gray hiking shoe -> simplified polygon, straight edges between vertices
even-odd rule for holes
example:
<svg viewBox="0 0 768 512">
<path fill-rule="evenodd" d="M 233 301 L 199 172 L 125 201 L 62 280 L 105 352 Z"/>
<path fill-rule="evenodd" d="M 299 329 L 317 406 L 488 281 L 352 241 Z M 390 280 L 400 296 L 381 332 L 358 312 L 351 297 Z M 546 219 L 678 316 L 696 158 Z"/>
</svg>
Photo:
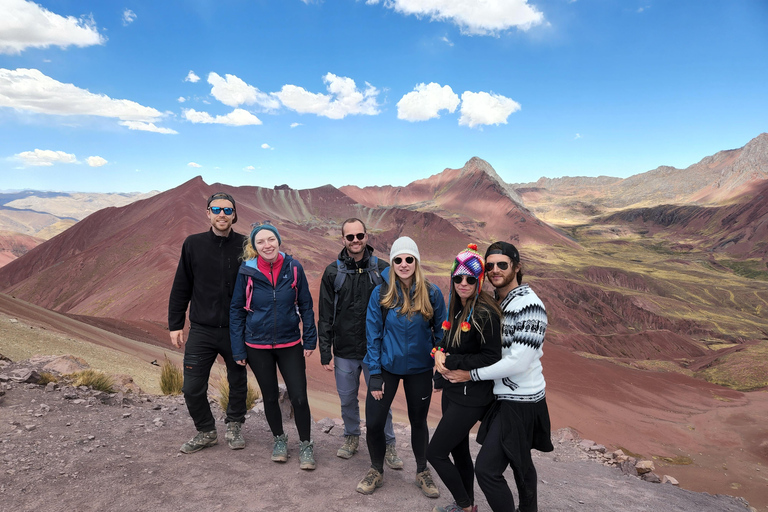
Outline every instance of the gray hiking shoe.
<svg viewBox="0 0 768 512">
<path fill-rule="evenodd" d="M 353 435 L 345 435 L 345 441 L 343 445 L 337 452 L 337 456 L 344 459 L 348 459 L 352 457 L 358 450 L 359 444 L 359 436 Z"/>
<path fill-rule="evenodd" d="M 430 470 L 426 468 L 426 470 L 416 475 L 415 485 L 421 489 L 422 493 L 426 496 L 430 498 L 438 498 L 440 494 L 432 478 Z"/>
<path fill-rule="evenodd" d="M 397 455 L 395 443 L 386 445 L 385 460 L 388 467 L 398 470 L 403 468 L 403 463 L 402 459 Z"/>
<path fill-rule="evenodd" d="M 216 445 L 218 441 L 216 429 L 208 432 L 198 431 L 195 437 L 183 444 L 180 449 L 181 453 L 189 454 L 194 453 L 208 447 Z"/>
<path fill-rule="evenodd" d="M 365 476 L 358 484 L 356 488 L 357 492 L 368 495 L 372 494 L 375 490 L 377 488 L 381 487 L 383 482 L 383 477 L 381 473 L 374 468 L 370 468 Z"/>
<path fill-rule="evenodd" d="M 313 441 L 301 441 L 300 444 L 299 459 L 300 457 L 300 469 L 305 470 L 314 470 L 316 467 L 316 463 L 313 454 L 313 448 L 314 444 Z"/>
<path fill-rule="evenodd" d="M 287 462 L 288 458 L 287 439 L 287 434 L 283 434 L 278 436 L 274 436 L 274 446 L 271 458 L 272 461 L 279 462 Z"/>
<path fill-rule="evenodd" d="M 228 422 L 227 425 L 227 430 L 225 438 L 228 442 L 229 448 L 235 450 L 241 449 L 245 448 L 245 441 L 242 435 L 241 431 L 243 423 L 239 422 Z"/>
</svg>

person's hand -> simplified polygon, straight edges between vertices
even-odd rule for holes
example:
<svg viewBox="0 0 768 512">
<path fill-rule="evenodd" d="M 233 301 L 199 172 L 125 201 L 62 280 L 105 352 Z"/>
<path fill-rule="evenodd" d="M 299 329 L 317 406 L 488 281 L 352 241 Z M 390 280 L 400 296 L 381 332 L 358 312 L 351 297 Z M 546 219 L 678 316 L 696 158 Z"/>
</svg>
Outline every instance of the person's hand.
<svg viewBox="0 0 768 512">
<path fill-rule="evenodd" d="M 374 399 L 376 400 L 380 400 L 382 399 L 384 395 L 383 390 L 384 386 L 382 383 L 382 390 L 380 391 L 371 391 L 371 393 Z"/>
<path fill-rule="evenodd" d="M 244 359 L 242 360 L 236 360 L 235 362 L 240 365 L 243 366 L 247 365 L 246 364 L 246 360 Z"/>
<path fill-rule="evenodd" d="M 177 348 L 181 348 L 185 342 L 183 329 L 181 330 L 170 331 L 170 337 L 172 345 Z"/>
<path fill-rule="evenodd" d="M 376 400 L 380 400 L 383 398 L 384 386 L 383 378 L 381 374 L 370 375 L 368 386 L 372 396 Z"/>
<path fill-rule="evenodd" d="M 322 367 L 327 371 L 334 371 L 334 364 L 332 360 L 329 364 L 323 364 Z"/>
<path fill-rule="evenodd" d="M 304 357 L 307 358 L 311 356 L 314 351 L 315 350 L 309 350 L 305 349 L 304 352 Z"/>
<path fill-rule="evenodd" d="M 470 372 L 465 370 L 449 370 L 441 375 L 451 383 L 467 382 L 471 380 Z"/>
<path fill-rule="evenodd" d="M 435 367 L 439 373 L 444 374 L 447 370 L 445 366 L 446 354 L 442 351 L 438 351 L 434 353 Z"/>
</svg>

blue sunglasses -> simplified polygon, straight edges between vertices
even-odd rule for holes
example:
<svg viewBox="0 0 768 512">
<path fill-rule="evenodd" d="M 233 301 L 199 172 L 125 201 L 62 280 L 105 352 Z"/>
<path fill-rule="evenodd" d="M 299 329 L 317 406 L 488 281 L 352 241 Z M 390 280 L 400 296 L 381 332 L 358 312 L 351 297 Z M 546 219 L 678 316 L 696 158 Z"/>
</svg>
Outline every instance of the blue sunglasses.
<svg viewBox="0 0 768 512">
<path fill-rule="evenodd" d="M 224 207 L 212 206 L 214 207 L 209 207 L 209 210 L 215 215 L 221 214 L 222 210 L 224 214 L 228 216 L 233 214 L 234 212 L 234 208 L 228 207 Z"/>
</svg>

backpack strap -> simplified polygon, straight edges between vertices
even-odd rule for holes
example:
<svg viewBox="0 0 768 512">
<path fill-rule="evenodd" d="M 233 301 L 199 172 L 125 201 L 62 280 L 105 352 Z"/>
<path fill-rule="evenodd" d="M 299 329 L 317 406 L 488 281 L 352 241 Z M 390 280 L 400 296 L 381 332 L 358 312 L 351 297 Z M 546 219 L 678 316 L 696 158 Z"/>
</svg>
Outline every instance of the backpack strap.
<svg viewBox="0 0 768 512">
<path fill-rule="evenodd" d="M 252 312 L 252 309 L 250 307 L 253 291 L 253 284 L 252 277 L 248 275 L 248 279 L 246 287 L 246 299 L 244 309 L 249 312 Z"/>
</svg>

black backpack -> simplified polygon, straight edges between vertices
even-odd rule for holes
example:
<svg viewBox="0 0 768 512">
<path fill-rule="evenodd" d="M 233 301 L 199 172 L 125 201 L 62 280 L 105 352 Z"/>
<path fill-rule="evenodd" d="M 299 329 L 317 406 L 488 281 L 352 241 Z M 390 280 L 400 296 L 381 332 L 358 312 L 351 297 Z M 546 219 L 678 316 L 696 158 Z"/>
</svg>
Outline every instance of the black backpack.
<svg viewBox="0 0 768 512">
<path fill-rule="evenodd" d="M 333 324 L 335 324 L 336 313 L 338 301 L 338 294 L 348 274 L 358 274 L 367 273 L 370 281 L 375 287 L 384 281 L 378 269 L 378 258 L 372 254 L 368 260 L 368 266 L 365 268 L 348 269 L 342 260 L 337 259 L 337 275 L 334 282 L 334 295 L 333 318 Z"/>
</svg>

